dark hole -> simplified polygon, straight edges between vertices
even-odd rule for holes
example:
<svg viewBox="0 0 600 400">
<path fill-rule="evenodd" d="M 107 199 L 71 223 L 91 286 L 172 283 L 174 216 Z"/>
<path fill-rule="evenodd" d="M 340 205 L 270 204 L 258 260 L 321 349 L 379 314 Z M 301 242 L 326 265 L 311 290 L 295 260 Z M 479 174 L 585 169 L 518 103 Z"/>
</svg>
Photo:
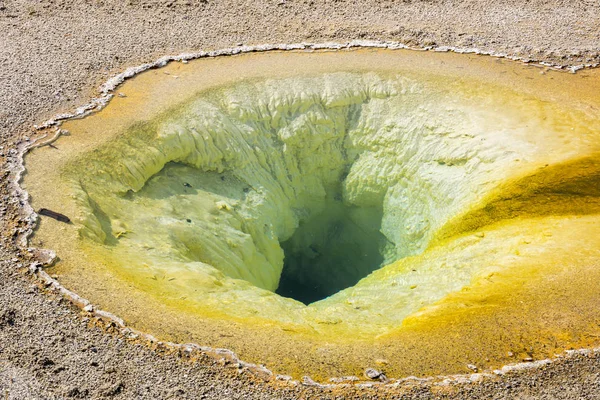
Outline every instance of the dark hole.
<svg viewBox="0 0 600 400">
<path fill-rule="evenodd" d="M 353 286 L 361 279 L 380 267 L 383 262 L 382 250 L 387 242 L 380 230 L 381 218 L 381 211 L 374 208 L 366 208 L 346 207 L 338 200 L 338 196 L 332 196 L 323 211 L 303 222 L 289 240 L 280 243 L 285 255 L 283 270 L 276 293 L 282 296 L 292 298 L 305 304 L 309 304 L 327 297 L 341 290 Z"/>
</svg>

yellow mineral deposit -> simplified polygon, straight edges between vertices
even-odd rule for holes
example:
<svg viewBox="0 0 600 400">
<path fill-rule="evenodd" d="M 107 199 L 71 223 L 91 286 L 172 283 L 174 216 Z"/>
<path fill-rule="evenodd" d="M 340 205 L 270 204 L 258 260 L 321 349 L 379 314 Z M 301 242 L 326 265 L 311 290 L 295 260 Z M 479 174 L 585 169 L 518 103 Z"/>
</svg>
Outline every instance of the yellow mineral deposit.
<svg viewBox="0 0 600 400">
<path fill-rule="evenodd" d="M 148 71 L 118 87 L 116 96 L 103 111 L 62 125 L 71 133 L 49 146 L 37 148 L 27 157 L 25 184 L 36 210 L 42 207 L 68 215 L 73 225 L 43 217 L 31 244 L 57 250 L 60 260 L 51 270 L 66 287 L 123 318 L 130 325 L 163 339 L 229 348 L 246 361 L 264 364 L 276 372 L 324 380 L 332 376 L 361 375 L 365 368 L 382 364 L 388 376 L 468 373 L 467 363 L 484 370 L 528 358 L 543 359 L 569 348 L 598 345 L 600 290 L 600 70 L 570 74 L 479 56 L 365 49 L 333 52 L 274 52 L 205 59 Z"/>
</svg>

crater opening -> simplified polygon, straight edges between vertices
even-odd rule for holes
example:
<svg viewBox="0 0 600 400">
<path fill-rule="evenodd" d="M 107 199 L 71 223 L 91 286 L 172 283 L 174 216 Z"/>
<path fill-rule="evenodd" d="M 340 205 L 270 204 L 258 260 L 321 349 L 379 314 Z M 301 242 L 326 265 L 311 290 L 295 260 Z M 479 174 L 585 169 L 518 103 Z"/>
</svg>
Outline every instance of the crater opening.
<svg viewBox="0 0 600 400">
<path fill-rule="evenodd" d="M 192 342 L 233 349 L 243 358 L 294 375 L 320 377 L 361 375 L 365 367 L 382 364 L 393 376 L 469 372 L 468 364 L 499 366 L 524 348 L 542 358 L 574 344 L 570 337 L 583 337 L 596 313 L 600 290 L 581 281 L 600 281 L 600 269 L 594 267 L 600 254 L 599 195 L 592 187 L 600 170 L 600 144 L 597 112 L 600 78 L 583 79 L 474 57 L 442 54 L 361 50 L 354 52 L 256 54 L 167 65 L 165 72 L 152 70 L 126 82 L 107 108 L 86 118 L 63 123 L 71 135 L 57 140 L 53 147 L 37 147 L 28 156 L 25 183 L 35 208 L 46 208 L 68 216 L 74 224 L 43 218 L 31 244 L 56 249 L 61 259 L 50 271 L 68 288 L 138 328 L 174 342 Z"/>
<path fill-rule="evenodd" d="M 134 231 L 151 229 L 150 225 L 158 220 L 162 224 L 171 219 L 166 236 L 172 241 L 171 246 L 182 259 L 216 266 L 229 277 L 242 279 L 269 287 L 260 276 L 261 264 L 234 266 L 227 264 L 221 254 L 237 247 L 230 236 L 232 227 L 230 218 L 220 219 L 220 215 L 234 216 L 240 211 L 240 204 L 251 199 L 260 183 L 243 181 L 233 172 L 204 172 L 184 164 L 171 162 L 148 180 L 138 192 L 129 191 L 122 196 L 120 209 L 128 210 L 117 218 L 106 218 L 99 204 L 95 204 L 95 214 L 101 223 L 105 244 L 115 247 L 125 235 L 132 237 Z M 309 304 L 322 299 L 351 286 L 384 264 L 386 252 L 393 253 L 394 245 L 381 233 L 382 207 L 362 207 L 344 204 L 343 184 L 348 172 L 339 172 L 330 189 L 310 201 L 294 198 L 295 204 L 305 204 L 304 208 L 294 207 L 291 212 L 298 223 L 291 236 L 279 243 L 283 252 L 281 272 L 273 287 L 276 294 Z M 218 249 L 207 246 L 206 241 L 218 242 L 222 236 L 226 238 L 228 246 Z M 243 228 L 243 223 L 235 227 L 240 235 L 251 235 L 252 229 Z M 212 229 L 203 238 L 197 229 Z M 137 214 L 151 218 L 142 222 Z M 319 180 L 319 173 L 306 178 Z M 209 225 L 211 218 L 217 225 Z M 154 250 L 153 246 L 146 249 Z"/>
</svg>

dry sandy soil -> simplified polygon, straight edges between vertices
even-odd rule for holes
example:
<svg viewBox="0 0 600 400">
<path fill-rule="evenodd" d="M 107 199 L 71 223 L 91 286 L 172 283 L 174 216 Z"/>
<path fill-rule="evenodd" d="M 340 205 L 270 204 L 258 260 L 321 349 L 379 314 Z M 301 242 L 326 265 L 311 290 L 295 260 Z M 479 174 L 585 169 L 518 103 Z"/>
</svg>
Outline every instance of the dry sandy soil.
<svg viewBox="0 0 600 400">
<path fill-rule="evenodd" d="M 12 399 L 97 398 L 260 398 L 447 398 L 540 398 L 583 399 L 600 398 L 600 353 L 575 356 L 534 371 L 515 372 L 483 382 L 449 387 L 418 386 L 401 389 L 325 389 L 302 385 L 294 387 L 269 384 L 207 358 L 193 363 L 174 355 L 160 354 L 96 327 L 65 300 L 48 292 L 24 272 L 28 257 L 15 244 L 15 238 L 23 224 L 18 218 L 19 203 L 7 191 L 11 156 L 18 141 L 33 134 L 32 125 L 85 103 L 94 96 L 100 83 L 129 66 L 152 61 L 165 54 L 217 49 L 243 44 L 345 41 L 356 39 L 395 40 L 414 46 L 449 46 L 470 47 L 569 66 L 600 62 L 600 3 L 596 0 L 465 0 L 461 1 L 427 0 L 222 0 L 113 0 L 22 1 L 0 0 L 0 219 L 0 398 Z"/>
</svg>

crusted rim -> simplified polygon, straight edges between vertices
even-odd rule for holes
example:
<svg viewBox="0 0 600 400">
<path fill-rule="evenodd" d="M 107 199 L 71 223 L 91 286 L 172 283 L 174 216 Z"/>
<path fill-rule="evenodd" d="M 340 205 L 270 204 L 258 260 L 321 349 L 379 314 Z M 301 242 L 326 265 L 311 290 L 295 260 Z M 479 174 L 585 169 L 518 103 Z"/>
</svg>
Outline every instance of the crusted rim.
<svg viewBox="0 0 600 400">
<path fill-rule="evenodd" d="M 278 375 L 261 364 L 248 363 L 242 360 L 231 350 L 204 346 L 194 343 L 175 343 L 161 340 L 149 334 L 127 326 L 121 318 L 107 311 L 97 308 L 88 300 L 66 288 L 44 271 L 42 267 L 52 265 L 58 257 L 53 250 L 29 247 L 29 241 L 37 224 L 38 216 L 29 202 L 29 194 L 19 185 L 25 170 L 24 156 L 32 149 L 50 144 L 67 132 L 59 128 L 62 121 L 84 117 L 105 107 L 112 98 L 117 87 L 125 81 L 146 70 L 163 67 L 173 61 L 186 62 L 190 60 L 255 52 L 302 50 L 338 50 L 356 48 L 376 48 L 394 50 L 405 49 L 419 51 L 452 52 L 456 53 L 485 55 L 574 73 L 581 69 L 599 67 L 600 63 L 569 65 L 554 64 L 533 59 L 477 49 L 446 46 L 411 47 L 399 42 L 387 41 L 355 40 L 347 42 L 246 45 L 210 51 L 202 51 L 162 57 L 153 62 L 131 67 L 109 79 L 99 87 L 99 96 L 70 112 L 59 114 L 40 124 L 32 126 L 37 130 L 54 129 L 52 136 L 45 134 L 35 140 L 20 142 L 9 154 L 7 162 L 11 174 L 8 184 L 10 194 L 19 201 L 19 216 L 26 226 L 17 230 L 16 243 L 18 248 L 31 254 L 34 260 L 26 268 L 32 276 L 49 290 L 58 293 L 87 314 L 105 322 L 107 327 L 114 327 L 124 338 L 145 342 L 148 347 L 170 351 L 194 359 L 201 355 L 209 356 L 224 364 L 252 374 L 267 381 L 281 381 L 293 386 L 301 385 L 325 388 L 348 387 L 373 387 L 377 386 L 392 387 L 412 386 L 416 384 L 429 384 L 433 386 L 473 383 L 503 375 L 514 371 L 535 370 L 562 359 L 600 352 L 600 347 L 568 350 L 549 359 L 533 360 L 505 365 L 499 369 L 478 372 L 475 366 L 467 365 L 474 373 L 468 374 L 440 375 L 422 378 L 411 376 L 400 378 L 388 378 L 377 370 L 374 379 L 349 376 L 329 378 L 329 383 L 317 383 L 309 376 L 305 376 L 299 381 L 285 375 Z"/>
</svg>

